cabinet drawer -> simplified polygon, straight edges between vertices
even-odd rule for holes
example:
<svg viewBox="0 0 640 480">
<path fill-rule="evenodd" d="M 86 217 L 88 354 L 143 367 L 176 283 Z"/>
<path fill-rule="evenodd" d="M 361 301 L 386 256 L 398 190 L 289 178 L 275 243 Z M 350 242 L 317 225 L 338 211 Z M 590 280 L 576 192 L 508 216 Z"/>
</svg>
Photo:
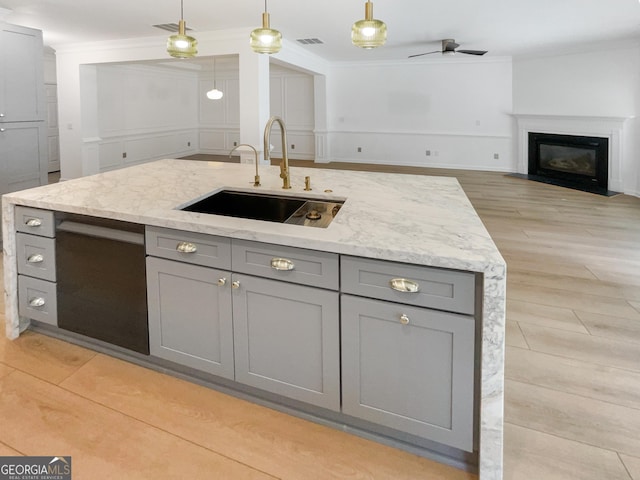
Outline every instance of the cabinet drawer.
<svg viewBox="0 0 640 480">
<path fill-rule="evenodd" d="M 339 268 L 338 255 L 325 252 L 240 240 L 234 240 L 232 247 L 232 259 L 233 271 L 307 285 L 330 289 L 337 290 L 339 285 Z"/>
<path fill-rule="evenodd" d="M 16 230 L 18 231 L 51 238 L 55 236 L 55 226 L 54 213 L 51 211 L 44 210 L 21 206 L 16 206 L 15 211 Z"/>
<path fill-rule="evenodd" d="M 471 273 L 378 260 L 355 257 L 341 256 L 341 283 L 343 292 L 368 297 L 413 305 L 467 314 L 474 314 L 475 306 L 475 275 Z M 392 286 L 392 280 L 398 280 L 397 288 L 402 288 L 403 280 L 409 280 L 418 288 L 415 292 L 395 290 Z"/>
<path fill-rule="evenodd" d="M 146 226 L 146 254 L 183 262 L 227 270 L 231 268 L 231 240 L 228 238 L 156 227 Z"/>
<path fill-rule="evenodd" d="M 57 312 L 56 289 L 56 284 L 52 282 L 37 279 L 30 277 L 19 275 L 18 280 L 19 313 L 22 316 L 56 326 L 57 326 Z"/>
<path fill-rule="evenodd" d="M 16 237 L 17 239 L 17 251 L 18 273 L 54 282 L 56 278 L 55 239 L 26 234 L 24 233 L 18 233 Z"/>
</svg>

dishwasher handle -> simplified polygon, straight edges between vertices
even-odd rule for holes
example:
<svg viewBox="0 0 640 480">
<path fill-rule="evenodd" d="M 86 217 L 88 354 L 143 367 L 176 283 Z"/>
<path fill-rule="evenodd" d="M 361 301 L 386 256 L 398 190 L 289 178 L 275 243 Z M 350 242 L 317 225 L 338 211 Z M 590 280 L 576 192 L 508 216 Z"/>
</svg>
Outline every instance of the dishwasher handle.
<svg viewBox="0 0 640 480">
<path fill-rule="evenodd" d="M 108 239 L 128 243 L 140 245 L 144 245 L 144 234 L 94 225 L 65 220 L 64 220 L 55 228 L 59 231 L 69 232 L 89 236 Z"/>
</svg>

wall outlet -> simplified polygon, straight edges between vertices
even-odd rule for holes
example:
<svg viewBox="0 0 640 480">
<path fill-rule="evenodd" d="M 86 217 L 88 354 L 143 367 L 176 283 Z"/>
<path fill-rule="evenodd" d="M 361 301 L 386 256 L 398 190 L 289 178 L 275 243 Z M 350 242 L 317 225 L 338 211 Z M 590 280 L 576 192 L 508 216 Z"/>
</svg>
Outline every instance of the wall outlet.
<svg viewBox="0 0 640 480">
<path fill-rule="evenodd" d="M 360 153 L 362 152 L 362 147 L 357 147 L 357 152 Z"/>
<path fill-rule="evenodd" d="M 124 152 L 123 151 L 122 156 L 123 159 L 127 158 L 127 154 L 128 153 Z"/>
<path fill-rule="evenodd" d="M 431 150 L 426 150 L 426 156 L 431 156 Z"/>
<path fill-rule="evenodd" d="M 189 142 L 191 141 L 187 142 L 187 146 L 190 147 L 191 146 L 191 142 Z"/>
<path fill-rule="evenodd" d="M 292 144 L 291 147 L 292 150 L 296 149 L 295 148 L 295 144 Z"/>
<path fill-rule="evenodd" d="M 234 141 L 233 144 L 234 147 L 238 145 L 237 141 Z"/>
<path fill-rule="evenodd" d="M 498 153 L 494 153 L 494 159 L 497 159 L 495 160 L 499 159 L 499 155 Z"/>
</svg>

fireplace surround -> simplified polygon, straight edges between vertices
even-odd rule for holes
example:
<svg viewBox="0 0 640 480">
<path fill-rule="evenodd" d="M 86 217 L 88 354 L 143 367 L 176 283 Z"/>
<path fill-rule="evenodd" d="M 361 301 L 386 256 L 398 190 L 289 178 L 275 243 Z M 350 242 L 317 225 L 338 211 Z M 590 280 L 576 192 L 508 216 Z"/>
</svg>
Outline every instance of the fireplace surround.
<svg viewBox="0 0 640 480">
<path fill-rule="evenodd" d="M 626 148 L 628 138 L 630 134 L 627 127 L 627 122 L 631 117 L 597 116 L 514 113 L 517 124 L 517 156 L 516 171 L 518 176 L 529 177 L 528 161 L 529 155 L 528 135 L 530 132 L 593 137 L 599 137 L 608 139 L 608 182 L 606 194 L 613 194 L 625 191 L 625 187 L 630 177 L 626 175 L 624 165 L 629 163 L 629 157 L 630 151 Z M 551 182 L 545 177 L 538 177 L 543 181 Z"/>
</svg>

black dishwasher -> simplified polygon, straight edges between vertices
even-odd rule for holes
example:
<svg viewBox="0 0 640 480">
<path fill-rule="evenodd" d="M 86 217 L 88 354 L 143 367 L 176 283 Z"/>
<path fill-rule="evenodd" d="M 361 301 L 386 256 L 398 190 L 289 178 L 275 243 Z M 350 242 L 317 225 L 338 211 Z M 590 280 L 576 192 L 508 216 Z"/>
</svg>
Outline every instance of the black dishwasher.
<svg viewBox="0 0 640 480">
<path fill-rule="evenodd" d="M 144 225 L 81 215 L 56 213 L 56 254 L 58 326 L 63 329 L 74 332 L 134 351 L 149 355 L 144 236 Z"/>
</svg>

